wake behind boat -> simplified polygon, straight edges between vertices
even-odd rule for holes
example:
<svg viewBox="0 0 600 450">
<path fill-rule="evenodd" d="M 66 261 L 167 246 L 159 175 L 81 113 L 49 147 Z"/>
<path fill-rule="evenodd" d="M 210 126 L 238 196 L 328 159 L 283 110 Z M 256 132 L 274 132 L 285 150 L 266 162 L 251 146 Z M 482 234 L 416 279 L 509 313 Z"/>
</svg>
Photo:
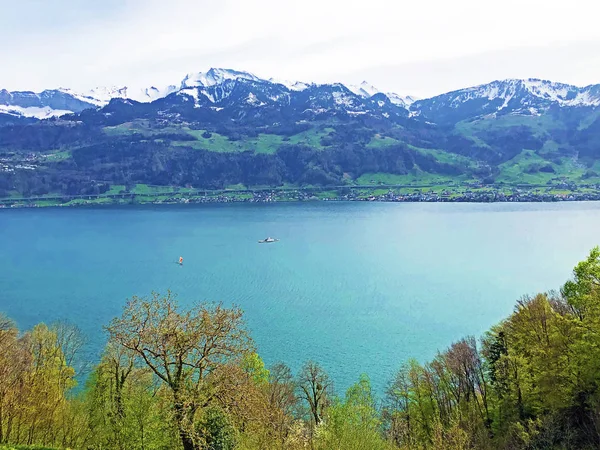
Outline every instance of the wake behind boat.
<svg viewBox="0 0 600 450">
<path fill-rule="evenodd" d="M 270 237 L 268 237 L 265 239 L 257 241 L 260 243 L 271 243 L 279 241 L 279 239 L 275 239 Z"/>
</svg>

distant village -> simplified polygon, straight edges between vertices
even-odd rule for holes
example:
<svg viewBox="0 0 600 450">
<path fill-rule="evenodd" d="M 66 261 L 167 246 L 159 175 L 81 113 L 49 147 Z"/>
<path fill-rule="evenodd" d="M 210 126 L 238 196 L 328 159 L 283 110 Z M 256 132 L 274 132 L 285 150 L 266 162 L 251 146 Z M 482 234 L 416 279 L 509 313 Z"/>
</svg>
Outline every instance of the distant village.
<svg viewBox="0 0 600 450">
<path fill-rule="evenodd" d="M 509 193 L 494 187 L 488 187 L 476 189 L 465 189 L 461 191 L 448 189 L 440 192 L 422 191 L 408 193 L 392 188 L 383 193 L 381 188 L 358 188 L 348 187 L 330 190 L 306 189 L 226 191 L 212 192 L 208 191 L 203 194 L 183 194 L 179 193 L 147 195 L 142 196 L 129 193 L 113 195 L 65 196 L 19 199 L 0 199 L 0 208 L 56 206 L 62 207 L 108 204 L 187 204 L 210 203 L 264 203 L 306 201 L 355 201 L 378 202 L 544 202 L 577 201 L 589 201 L 600 200 L 600 184 L 580 191 L 571 186 L 563 186 L 564 191 L 554 192 L 548 189 L 545 193 L 528 189 L 514 189 Z"/>
</svg>

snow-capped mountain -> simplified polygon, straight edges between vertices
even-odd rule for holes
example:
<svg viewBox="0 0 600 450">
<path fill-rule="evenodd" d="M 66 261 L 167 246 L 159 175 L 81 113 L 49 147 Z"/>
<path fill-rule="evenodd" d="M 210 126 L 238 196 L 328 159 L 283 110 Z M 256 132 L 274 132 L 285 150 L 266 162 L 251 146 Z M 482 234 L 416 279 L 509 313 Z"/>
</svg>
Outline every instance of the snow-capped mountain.
<svg viewBox="0 0 600 450">
<path fill-rule="evenodd" d="M 9 115 L 9 116 L 29 118 L 44 119 L 61 116 L 63 115 L 73 113 L 69 110 L 53 109 L 48 106 L 39 107 L 35 106 L 25 107 L 10 105 L 0 105 L 0 114 Z"/>
<path fill-rule="evenodd" d="M 327 87 L 333 87 L 335 91 L 339 86 L 343 86 L 345 94 L 337 93 L 333 104 L 340 105 L 352 105 L 352 99 L 345 97 L 349 94 L 365 99 L 382 92 L 365 82 L 357 86 L 346 86 L 339 83 L 329 84 L 320 84 L 260 78 L 248 72 L 217 68 L 213 68 L 205 72 L 188 73 L 179 83 L 163 87 L 138 88 L 128 87 L 98 87 L 85 91 L 78 91 L 68 88 L 61 88 L 40 93 L 0 91 L 0 114 L 5 114 L 42 119 L 72 113 L 78 113 L 85 109 L 105 107 L 112 99 L 129 99 L 143 103 L 147 103 L 162 99 L 174 93 L 193 98 L 196 107 L 207 106 L 218 103 L 230 96 L 236 85 L 244 82 L 257 84 L 257 91 L 273 91 L 264 100 L 259 100 L 260 92 L 247 93 L 246 103 L 260 106 L 272 102 L 289 102 L 290 94 Z M 385 93 L 392 103 L 403 108 L 408 108 L 414 99 L 391 93 Z M 53 97 L 54 101 L 48 102 L 47 97 Z M 209 101 L 204 105 L 203 97 Z M 36 99 L 32 103 L 31 98 Z"/>
<path fill-rule="evenodd" d="M 296 81 L 283 80 L 272 78 L 271 77 L 268 81 L 275 84 L 280 84 L 284 86 L 290 90 L 291 91 L 301 91 L 306 89 L 312 85 L 312 83 L 308 83 Z"/>
<path fill-rule="evenodd" d="M 376 88 L 365 81 L 364 81 L 359 85 L 348 85 L 347 88 L 357 95 L 367 98 L 371 97 L 376 94 L 381 92 Z"/>
<path fill-rule="evenodd" d="M 192 99 L 194 107 L 224 108 L 239 105 L 250 105 L 257 107 L 306 104 L 308 109 L 321 113 L 329 107 L 336 109 L 346 108 L 348 113 L 360 113 L 367 109 L 389 108 L 381 96 L 385 96 L 391 104 L 410 112 L 411 116 L 420 116 L 430 122 L 443 123 L 454 123 L 468 118 L 497 114 L 540 115 L 552 107 L 581 108 L 579 107 L 600 107 L 600 85 L 593 85 L 582 88 L 566 84 L 534 79 L 497 81 L 448 93 L 422 100 L 389 92 L 383 92 L 365 81 L 358 85 L 346 85 L 339 83 L 321 84 L 261 78 L 248 72 L 217 68 L 213 68 L 205 72 L 188 73 L 180 82 L 162 87 L 137 88 L 133 87 L 98 87 L 85 91 L 62 88 L 44 91 L 40 93 L 0 90 L 0 114 L 18 117 L 28 117 L 42 119 L 104 107 L 113 99 L 128 99 L 143 103 L 149 103 L 164 99 L 174 94 L 186 99 Z M 390 113 L 381 109 L 379 114 Z"/>
<path fill-rule="evenodd" d="M 159 88 L 153 86 L 148 88 L 109 87 L 97 87 L 83 92 L 79 92 L 66 88 L 60 88 L 59 91 L 72 96 L 84 102 L 100 107 L 104 106 L 109 103 L 111 99 L 116 98 L 129 99 L 144 103 L 151 102 L 177 91 L 179 88 L 173 84 L 168 86 Z"/>
<path fill-rule="evenodd" d="M 593 85 L 582 88 L 566 84 L 536 79 L 508 79 L 510 80 L 497 81 L 444 94 L 424 100 L 417 101 L 410 107 L 414 115 L 422 115 L 435 122 L 456 122 L 471 117 L 500 114 L 540 115 L 552 107 L 600 107 L 600 85 Z"/>
<path fill-rule="evenodd" d="M 261 79 L 252 74 L 246 72 L 227 69 L 212 68 L 205 73 L 201 72 L 193 73 L 188 73 L 182 81 L 181 84 L 181 88 L 196 87 L 208 87 L 221 84 L 228 80 L 233 80 L 244 79 L 254 81 L 261 81 Z"/>
<path fill-rule="evenodd" d="M 408 109 L 416 100 L 416 98 L 411 96 L 402 96 L 398 94 L 390 92 L 385 92 L 378 89 L 372 85 L 365 81 L 364 81 L 359 85 L 347 85 L 348 89 L 349 89 L 354 93 L 364 98 L 369 98 L 377 94 L 383 94 L 388 97 L 390 101 L 394 104 L 402 107 Z"/>
<path fill-rule="evenodd" d="M 81 111 L 87 108 L 93 107 L 93 105 L 70 94 L 57 90 L 47 90 L 37 93 L 26 91 L 18 91 L 10 92 L 6 90 L 0 90 L 0 114 L 4 114 L 19 117 L 26 117 L 42 119 Z"/>
</svg>

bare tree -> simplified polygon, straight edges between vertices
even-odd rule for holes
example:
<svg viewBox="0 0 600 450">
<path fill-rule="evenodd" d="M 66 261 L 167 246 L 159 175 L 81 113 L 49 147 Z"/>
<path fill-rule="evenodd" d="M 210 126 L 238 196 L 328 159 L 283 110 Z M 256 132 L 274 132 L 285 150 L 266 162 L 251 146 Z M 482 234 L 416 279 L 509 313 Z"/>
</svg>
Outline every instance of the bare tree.
<svg viewBox="0 0 600 450">
<path fill-rule="evenodd" d="M 294 410 L 297 405 L 297 397 L 295 391 L 296 386 L 290 368 L 283 363 L 277 363 L 270 370 L 269 397 L 270 407 L 274 414 L 273 420 L 273 424 L 277 434 L 280 437 L 282 444 L 288 436 L 293 423 L 293 416 Z"/>
<path fill-rule="evenodd" d="M 316 426 L 321 423 L 325 409 L 329 404 L 333 389 L 332 383 L 326 372 L 316 362 L 308 361 L 303 367 L 298 378 L 298 387 L 300 391 L 300 395 L 309 405 L 312 420 Z"/>
<path fill-rule="evenodd" d="M 65 365 L 73 368 L 77 376 L 83 374 L 88 370 L 89 360 L 81 357 L 87 341 L 85 336 L 82 332 L 80 328 L 73 324 L 66 321 L 56 321 L 49 327 L 56 335 L 56 347 L 60 349 L 61 357 Z"/>
<path fill-rule="evenodd" d="M 388 385 L 386 390 L 385 405 L 382 412 L 382 416 L 386 425 L 386 433 L 389 440 L 399 446 L 409 441 L 411 434 L 410 390 L 411 386 L 408 374 L 410 368 L 406 363 L 400 369 Z"/>
</svg>

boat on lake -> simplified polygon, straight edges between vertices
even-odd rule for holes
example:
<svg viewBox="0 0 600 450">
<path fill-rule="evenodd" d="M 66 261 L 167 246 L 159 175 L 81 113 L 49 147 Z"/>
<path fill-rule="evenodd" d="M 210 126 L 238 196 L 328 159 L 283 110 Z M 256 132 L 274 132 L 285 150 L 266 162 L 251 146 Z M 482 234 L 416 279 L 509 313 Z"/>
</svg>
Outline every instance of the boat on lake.
<svg viewBox="0 0 600 450">
<path fill-rule="evenodd" d="M 270 237 L 268 237 L 265 239 L 257 241 L 260 243 L 271 243 L 279 241 L 279 239 L 275 239 Z"/>
</svg>

